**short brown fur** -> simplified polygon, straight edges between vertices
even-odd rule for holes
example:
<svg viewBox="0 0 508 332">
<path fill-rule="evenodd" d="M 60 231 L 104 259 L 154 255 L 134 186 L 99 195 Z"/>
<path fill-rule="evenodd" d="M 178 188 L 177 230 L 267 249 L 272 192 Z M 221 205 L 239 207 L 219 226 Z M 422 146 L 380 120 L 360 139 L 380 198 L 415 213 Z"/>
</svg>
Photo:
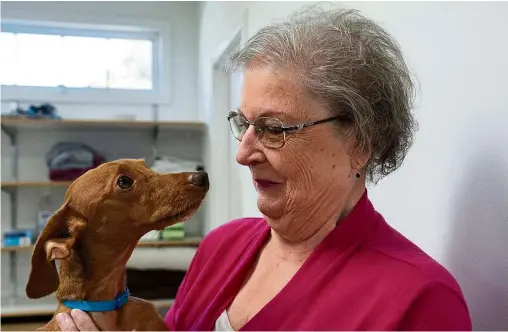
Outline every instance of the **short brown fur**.
<svg viewBox="0 0 508 332">
<path fill-rule="evenodd" d="M 89 171 L 74 181 L 67 191 L 63 205 L 49 220 L 36 242 L 32 257 L 32 264 L 26 291 L 29 298 L 38 298 L 46 296 L 56 291 L 56 297 L 59 303 L 55 315 L 60 312 L 71 312 L 62 304 L 63 300 L 86 300 L 90 301 L 111 300 L 126 287 L 125 269 L 126 264 L 141 237 L 151 230 L 160 229 L 189 218 L 197 211 L 208 190 L 208 183 L 199 186 L 190 182 L 193 172 L 169 174 L 159 174 L 147 167 L 143 160 L 123 159 L 104 164 Z M 130 296 L 126 305 L 116 311 L 90 314 L 100 329 L 109 330 L 116 328 L 122 330 L 167 330 L 165 323 L 151 302 Z M 132 186 L 124 190 L 118 184 L 120 176 L 127 176 L 135 181 Z M 59 331 L 54 315 L 50 322 L 38 330 Z M 56 270 L 55 260 L 60 260 L 60 274 Z"/>
</svg>

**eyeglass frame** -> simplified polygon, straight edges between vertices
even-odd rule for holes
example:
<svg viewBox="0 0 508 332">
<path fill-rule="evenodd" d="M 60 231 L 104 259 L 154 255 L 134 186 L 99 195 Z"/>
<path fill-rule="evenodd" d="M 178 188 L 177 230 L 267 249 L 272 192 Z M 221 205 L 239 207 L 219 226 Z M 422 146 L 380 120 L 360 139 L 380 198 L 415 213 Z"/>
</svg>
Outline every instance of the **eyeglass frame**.
<svg viewBox="0 0 508 332">
<path fill-rule="evenodd" d="M 281 123 L 283 127 L 279 128 L 280 132 L 276 134 L 283 133 L 282 141 L 282 145 L 279 147 L 268 147 L 260 140 L 263 145 L 268 148 L 281 148 L 285 146 L 286 140 L 286 133 L 293 133 L 309 127 L 337 120 L 348 121 L 344 115 L 340 115 L 334 116 L 319 120 L 301 123 L 296 125 L 286 126 L 284 124 L 281 120 L 276 118 L 263 116 L 255 119 L 251 122 L 241 113 L 236 110 L 233 110 L 229 112 L 227 119 L 230 125 L 230 129 L 234 136 L 238 141 L 242 141 L 241 139 L 237 138 L 233 131 L 231 127 L 231 119 L 237 116 L 242 116 L 245 120 L 248 125 L 264 130 L 267 129 L 260 126 L 254 123 L 260 119 L 270 119 L 275 120 Z M 248 126 L 247 129 L 245 132 L 248 130 Z"/>
</svg>

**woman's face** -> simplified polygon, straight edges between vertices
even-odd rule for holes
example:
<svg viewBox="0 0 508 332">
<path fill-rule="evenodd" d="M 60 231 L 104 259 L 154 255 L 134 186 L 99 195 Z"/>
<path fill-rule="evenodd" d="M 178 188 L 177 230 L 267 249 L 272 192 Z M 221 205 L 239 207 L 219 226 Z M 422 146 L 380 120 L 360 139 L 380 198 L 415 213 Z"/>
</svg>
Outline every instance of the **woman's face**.
<svg viewBox="0 0 508 332">
<path fill-rule="evenodd" d="M 257 192 L 257 201 L 258 207 L 273 229 L 283 236 L 294 239 L 308 236 L 319 227 L 333 218 L 338 219 L 347 202 L 350 193 L 359 180 L 355 176 L 358 170 L 358 165 L 347 153 L 351 147 L 350 143 L 340 138 L 330 123 L 323 123 L 286 135 L 286 144 L 281 148 L 265 148 L 257 137 L 254 128 L 250 126 L 239 144 L 237 155 L 237 162 L 250 168 L 253 182 Z M 273 71 L 266 66 L 245 70 L 242 90 L 240 112 L 251 122 L 261 116 L 278 118 L 285 125 L 293 125 L 326 118 L 331 115 L 301 87 L 294 78 Z"/>
</svg>

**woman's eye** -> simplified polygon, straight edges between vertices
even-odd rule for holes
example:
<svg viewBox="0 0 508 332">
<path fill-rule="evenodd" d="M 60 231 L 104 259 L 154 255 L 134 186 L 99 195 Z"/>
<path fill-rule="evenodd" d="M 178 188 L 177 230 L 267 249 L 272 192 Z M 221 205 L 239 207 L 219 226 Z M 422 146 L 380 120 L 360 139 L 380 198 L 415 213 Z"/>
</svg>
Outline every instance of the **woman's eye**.
<svg viewBox="0 0 508 332">
<path fill-rule="evenodd" d="M 117 181 L 117 186 L 122 189 L 127 189 L 131 187 L 133 185 L 134 181 L 133 179 L 127 176 L 123 175 L 119 177 Z"/>
<path fill-rule="evenodd" d="M 266 129 L 264 130 L 266 130 L 273 134 L 278 134 L 282 132 L 282 128 L 278 126 L 268 126 L 264 128 Z"/>
</svg>

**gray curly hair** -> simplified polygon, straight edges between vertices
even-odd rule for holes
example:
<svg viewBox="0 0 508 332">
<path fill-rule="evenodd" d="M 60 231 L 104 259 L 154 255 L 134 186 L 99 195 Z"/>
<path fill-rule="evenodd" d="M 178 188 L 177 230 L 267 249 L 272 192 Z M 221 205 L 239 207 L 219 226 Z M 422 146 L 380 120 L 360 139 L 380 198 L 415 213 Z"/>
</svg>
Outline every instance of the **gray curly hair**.
<svg viewBox="0 0 508 332">
<path fill-rule="evenodd" d="M 336 125 L 342 135 L 354 135 L 357 151 L 370 152 L 371 156 L 365 167 L 367 179 L 375 183 L 398 168 L 402 163 L 412 143 L 417 124 L 411 112 L 414 89 L 414 85 L 398 44 L 384 29 L 355 10 L 336 9 L 325 10 L 315 5 L 306 7 L 290 16 L 284 21 L 266 26 L 260 30 L 240 49 L 229 55 L 224 67 L 226 73 L 230 73 L 243 67 L 266 65 L 282 70 L 287 69 L 299 79 L 313 96 L 318 98 L 331 113 L 344 115 L 351 120 L 349 125 Z"/>
</svg>

